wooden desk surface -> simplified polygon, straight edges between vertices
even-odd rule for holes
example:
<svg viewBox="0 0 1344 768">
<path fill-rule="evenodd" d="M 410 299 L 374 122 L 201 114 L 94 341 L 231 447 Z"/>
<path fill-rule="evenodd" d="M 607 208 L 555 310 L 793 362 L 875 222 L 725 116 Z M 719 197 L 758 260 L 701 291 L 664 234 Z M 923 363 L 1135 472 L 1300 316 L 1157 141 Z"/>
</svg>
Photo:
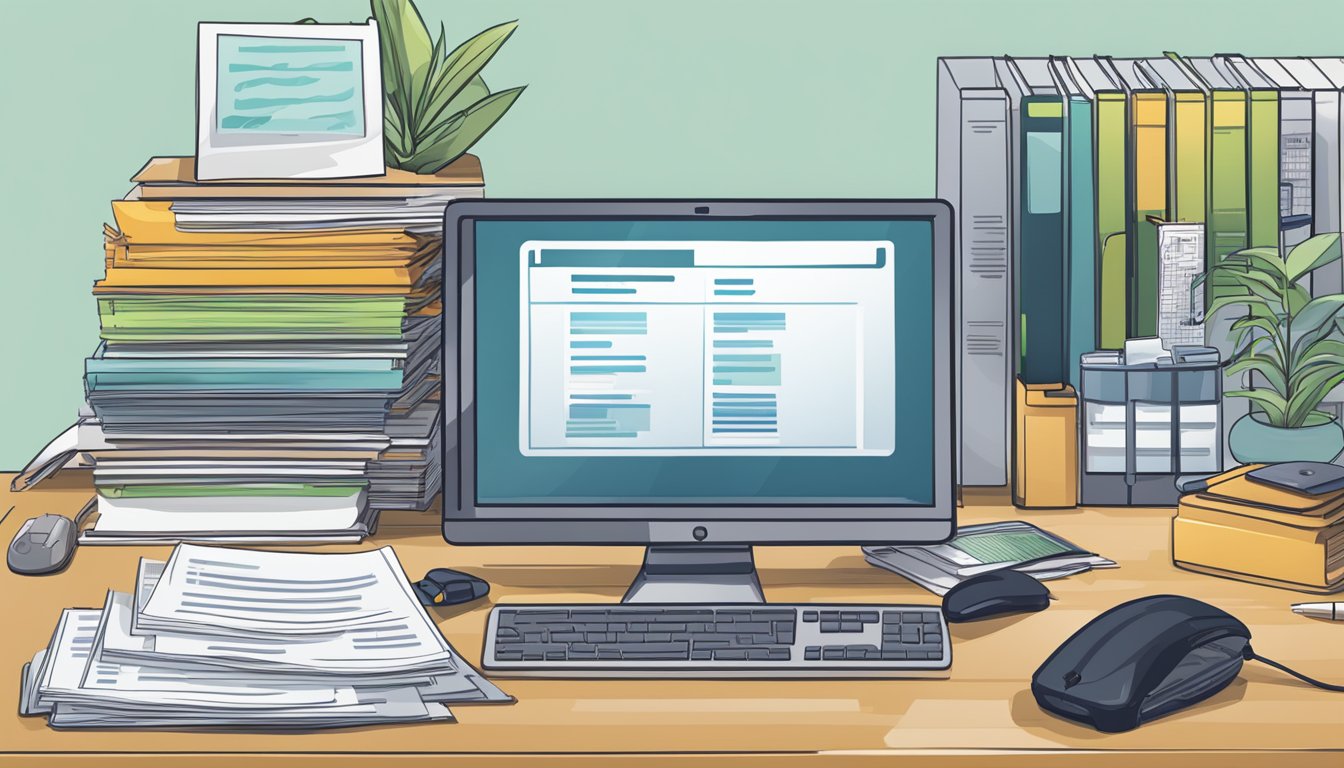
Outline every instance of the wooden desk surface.
<svg viewBox="0 0 1344 768">
<path fill-rule="evenodd" d="M 1288 604 L 1312 598 L 1300 594 L 1186 573 L 1169 564 L 1169 510 L 1099 509 L 1022 513 L 994 494 L 969 495 L 959 518 L 964 523 L 1022 517 L 1117 560 L 1123 566 L 1050 583 L 1059 600 L 1044 612 L 953 626 L 954 659 L 950 679 L 931 681 L 502 680 L 500 685 L 519 699 L 515 705 L 453 707 L 459 722 L 357 729 L 301 735 L 51 730 L 42 719 L 14 715 L 21 664 L 47 642 L 62 607 L 101 607 L 106 589 L 132 590 L 136 559 L 144 553 L 166 559 L 168 548 L 82 547 L 66 572 L 41 578 L 0 573 L 5 622 L 0 638 L 0 690 L 9 703 L 0 719 L 0 766 L 94 764 L 109 766 L 184 765 L 204 766 L 261 765 L 354 765 L 409 764 L 494 765 L 543 762 L 579 766 L 698 762 L 715 765 L 788 765 L 811 758 L 824 765 L 912 765 L 1135 765 L 1141 752 L 1146 765 L 1344 765 L 1344 695 L 1315 690 L 1258 663 L 1248 663 L 1238 680 L 1203 704 L 1127 733 L 1106 735 L 1043 713 L 1029 694 L 1029 676 L 1056 645 L 1100 611 L 1134 597 L 1163 593 L 1186 594 L 1224 608 L 1251 626 L 1257 651 L 1322 679 L 1344 680 L 1344 626 L 1291 615 Z M 642 555 L 637 548 L 454 548 L 443 542 L 432 517 L 387 518 L 372 545 L 391 544 L 412 577 L 436 565 L 467 569 L 493 585 L 491 601 L 615 602 L 633 577 Z M 756 554 L 767 598 L 777 601 L 902 602 L 936 605 L 939 598 L 864 562 L 856 547 L 763 548 Z M 0 495 L 0 542 L 7 544 L 23 520 L 49 510 L 72 515 L 89 492 L 80 473 L 66 473 L 32 492 Z M 488 602 L 443 613 L 440 625 L 446 637 L 473 663 L 479 662 Z"/>
</svg>

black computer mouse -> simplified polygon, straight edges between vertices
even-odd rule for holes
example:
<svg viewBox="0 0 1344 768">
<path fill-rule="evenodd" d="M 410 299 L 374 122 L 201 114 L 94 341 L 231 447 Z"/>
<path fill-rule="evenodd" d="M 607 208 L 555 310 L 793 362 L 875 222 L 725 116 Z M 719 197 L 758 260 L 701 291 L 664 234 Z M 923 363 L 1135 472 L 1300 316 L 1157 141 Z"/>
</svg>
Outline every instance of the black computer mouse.
<svg viewBox="0 0 1344 768">
<path fill-rule="evenodd" d="M 1240 671 L 1250 639 L 1250 632 L 1242 622 L 1216 607 L 1184 596 L 1160 595 L 1127 602 L 1100 614 L 1064 642 L 1033 674 L 1031 689 L 1039 705 L 1047 711 L 1086 724 L 1104 732 L 1124 731 L 1203 700 L 1225 687 Z"/>
<path fill-rule="evenodd" d="M 473 575 L 445 568 L 431 569 L 423 579 L 412 584 L 413 590 L 423 605 L 457 605 L 481 598 L 488 594 L 490 588 L 488 582 Z"/>
<path fill-rule="evenodd" d="M 1010 569 L 1002 569 L 975 576 L 954 586 L 944 595 L 943 612 L 948 622 L 966 622 L 1011 613 L 1042 611 L 1049 605 L 1049 590 L 1032 576 Z"/>
</svg>

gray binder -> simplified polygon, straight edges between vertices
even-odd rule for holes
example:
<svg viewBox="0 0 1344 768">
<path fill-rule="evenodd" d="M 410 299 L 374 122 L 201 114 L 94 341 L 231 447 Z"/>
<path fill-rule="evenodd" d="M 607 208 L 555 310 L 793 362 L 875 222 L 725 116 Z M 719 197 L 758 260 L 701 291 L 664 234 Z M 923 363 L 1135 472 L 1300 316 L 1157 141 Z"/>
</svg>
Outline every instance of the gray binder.
<svg viewBox="0 0 1344 768">
<path fill-rule="evenodd" d="M 1314 101 L 1312 90 L 1295 77 L 1276 59 L 1258 58 L 1246 61 L 1279 90 L 1280 106 L 1280 188 L 1281 244 L 1286 247 L 1294 246 L 1312 235 L 1314 138 L 1313 127 Z"/>
<path fill-rule="evenodd" d="M 962 486 L 1006 485 L 1010 427 L 1011 369 L 1008 319 L 1011 308 L 1009 154 L 1008 97 L 996 79 L 993 58 L 940 58 L 938 68 L 937 196 L 954 206 L 958 228 L 954 257 L 957 261 L 959 346 L 957 395 L 959 428 L 958 481 Z"/>
</svg>

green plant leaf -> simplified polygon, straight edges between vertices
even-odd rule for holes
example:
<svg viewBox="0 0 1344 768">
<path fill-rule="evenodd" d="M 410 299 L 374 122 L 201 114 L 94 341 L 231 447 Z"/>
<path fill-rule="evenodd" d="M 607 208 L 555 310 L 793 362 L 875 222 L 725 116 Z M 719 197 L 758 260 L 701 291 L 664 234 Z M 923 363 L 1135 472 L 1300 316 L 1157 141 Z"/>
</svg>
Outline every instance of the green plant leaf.
<svg viewBox="0 0 1344 768">
<path fill-rule="evenodd" d="M 408 157 L 411 149 L 407 146 L 404 123 L 398 105 L 390 99 L 385 101 L 384 110 L 384 137 L 385 153 L 388 157 L 388 164 L 393 167 L 399 167 L 401 161 Z"/>
<path fill-rule="evenodd" d="M 426 174 L 435 173 L 470 149 L 510 108 L 526 87 L 521 86 L 500 91 L 486 97 L 444 123 L 432 142 L 425 146 L 418 147 L 415 155 L 407 164 L 415 173 Z"/>
<path fill-rule="evenodd" d="M 1340 259 L 1342 254 L 1339 233 L 1328 233 L 1313 236 L 1292 248 L 1286 260 L 1286 270 L 1289 280 L 1294 283 L 1302 277 L 1321 267 Z"/>
<path fill-rule="evenodd" d="M 511 21 L 488 28 L 457 47 L 445 60 L 437 81 L 431 84 L 421 124 L 434 125 L 443 116 L 452 102 L 462 91 L 479 78 L 479 73 L 515 31 L 518 25 L 518 21 Z"/>
<path fill-rule="evenodd" d="M 1308 413 L 1312 412 L 1330 391 L 1344 381 L 1344 367 L 1332 366 L 1322 366 L 1312 370 L 1302 378 L 1289 401 L 1286 416 L 1286 424 L 1291 427 L 1300 427 Z"/>
<path fill-rule="evenodd" d="M 1276 392 L 1282 394 L 1288 391 L 1288 380 L 1283 367 L 1282 361 L 1276 356 L 1260 354 L 1251 354 L 1243 357 L 1229 364 L 1226 369 L 1226 376 L 1232 376 L 1251 371 L 1261 374 L 1266 380 L 1268 386 Z"/>
<path fill-rule="evenodd" d="M 1282 334 L 1281 326 L 1274 320 L 1264 317 L 1252 315 L 1238 319 L 1229 326 L 1229 331 L 1234 334 L 1233 342 L 1237 352 L 1237 357 L 1254 351 L 1257 345 L 1264 340 L 1271 342 L 1280 360 L 1285 360 L 1288 352 Z M 1255 331 L 1263 331 L 1267 336 L 1253 338 L 1249 344 L 1243 347 L 1242 343 L 1246 335 Z"/>
<path fill-rule="evenodd" d="M 1246 306 L 1248 312 L 1253 307 L 1259 307 L 1270 316 L 1277 316 L 1276 309 L 1263 299 L 1257 296 L 1245 295 L 1220 295 L 1211 302 L 1206 311 L 1206 316 L 1211 317 L 1225 307 L 1242 305 Z"/>
<path fill-rule="evenodd" d="M 1289 329 L 1289 333 L 1294 351 L 1317 340 L 1333 331 L 1336 322 L 1344 312 L 1344 294 L 1334 294 L 1319 297 L 1311 301 L 1292 319 Z"/>
<path fill-rule="evenodd" d="M 1282 396 L 1275 392 L 1263 389 L 1231 391 L 1224 393 L 1228 397 L 1240 397 L 1249 399 L 1261 407 L 1272 426 L 1287 427 L 1286 420 L 1287 403 Z"/>
<path fill-rule="evenodd" d="M 1318 426 L 1335 421 L 1333 414 L 1323 411 L 1315 410 L 1307 414 L 1301 426 L 1305 427 Z"/>
<path fill-rule="evenodd" d="M 1262 247 L 1255 247 L 1240 250 L 1226 256 L 1215 269 L 1228 265 L 1246 266 L 1250 265 L 1279 276 L 1286 276 L 1287 272 L 1285 261 L 1276 248 Z"/>
<path fill-rule="evenodd" d="M 371 10 L 379 26 L 381 60 L 385 94 L 388 99 L 395 100 L 403 120 L 412 114 L 418 83 L 422 84 L 433 47 L 427 28 L 415 5 L 409 0 L 371 0 Z"/>
<path fill-rule="evenodd" d="M 428 65 L 421 84 L 416 87 L 412 117 L 410 123 L 418 126 L 424 124 L 424 118 L 425 110 L 435 83 L 441 77 L 443 70 L 443 54 L 446 43 L 446 33 L 441 23 L 440 33 L 433 43 Z"/>
<path fill-rule="evenodd" d="M 1292 285 L 1287 294 L 1287 301 L 1288 305 L 1286 308 L 1290 316 L 1295 316 L 1310 302 L 1311 298 L 1310 292 L 1298 285 Z"/>
</svg>

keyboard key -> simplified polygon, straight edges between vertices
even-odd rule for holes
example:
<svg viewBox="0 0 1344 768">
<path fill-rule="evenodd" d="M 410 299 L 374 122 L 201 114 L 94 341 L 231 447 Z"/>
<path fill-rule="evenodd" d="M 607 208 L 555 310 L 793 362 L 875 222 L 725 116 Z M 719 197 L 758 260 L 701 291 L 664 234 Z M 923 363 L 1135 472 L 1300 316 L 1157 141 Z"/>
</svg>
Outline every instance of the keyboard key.
<svg viewBox="0 0 1344 768">
<path fill-rule="evenodd" d="M 810 661 L 816 661 L 821 659 L 821 647 L 817 646 L 808 646 L 805 650 L 804 659 Z"/>
<path fill-rule="evenodd" d="M 841 622 L 840 631 L 845 632 L 859 632 L 863 631 L 863 624 L 856 620 L 854 621 L 847 621 Z"/>
<path fill-rule="evenodd" d="M 768 622 L 741 622 L 734 625 L 734 631 L 740 634 L 768 634 L 772 632 L 772 625 Z"/>
<path fill-rule="evenodd" d="M 879 614 L 874 611 L 866 611 L 861 613 L 860 612 L 859 620 L 866 624 L 869 623 L 876 623 L 879 619 Z"/>
<path fill-rule="evenodd" d="M 684 650 L 650 650 L 643 648 L 622 649 L 624 658 L 630 658 L 654 660 L 686 660 L 688 657 L 688 651 Z"/>
<path fill-rule="evenodd" d="M 818 611 L 812 610 L 803 611 L 803 616 L 802 621 L 810 623 L 816 623 L 819 619 L 819 615 Z"/>
<path fill-rule="evenodd" d="M 841 625 L 839 621 L 822 621 L 820 627 L 820 631 L 824 633 L 835 633 L 841 631 Z"/>
<path fill-rule="evenodd" d="M 532 611 L 520 612 L 515 615 L 515 623 L 520 624 L 538 624 L 567 619 L 570 615 L 568 610 L 554 610 L 554 611 L 534 612 Z"/>
<path fill-rule="evenodd" d="M 824 660 L 843 660 L 845 657 L 845 649 L 842 647 L 824 647 L 822 656 Z"/>
</svg>

